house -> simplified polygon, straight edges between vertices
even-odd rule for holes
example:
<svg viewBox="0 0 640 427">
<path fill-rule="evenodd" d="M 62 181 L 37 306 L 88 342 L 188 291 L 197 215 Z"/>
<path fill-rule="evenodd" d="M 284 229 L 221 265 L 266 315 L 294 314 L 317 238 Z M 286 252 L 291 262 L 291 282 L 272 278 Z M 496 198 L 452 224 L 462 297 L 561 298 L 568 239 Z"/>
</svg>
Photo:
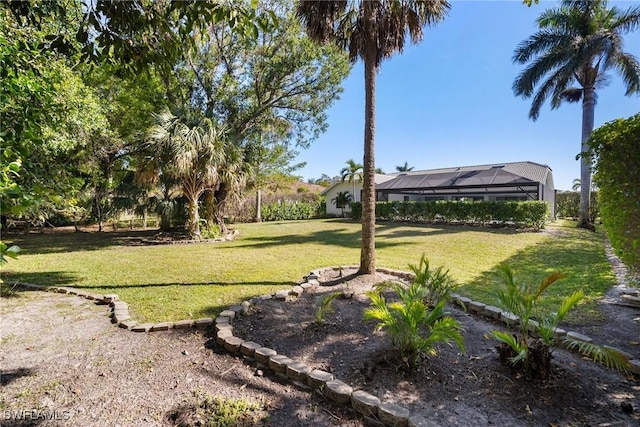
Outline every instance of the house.
<svg viewBox="0 0 640 427">
<path fill-rule="evenodd" d="M 527 161 L 519 162 L 457 167 L 405 172 L 385 175 L 376 175 L 376 201 L 433 201 L 437 200 L 464 201 L 482 200 L 486 201 L 541 200 L 549 203 L 551 215 L 555 213 L 555 192 L 552 171 L 549 166 Z M 338 209 L 331 202 L 340 190 L 352 192 L 352 184 L 347 182 L 336 182 L 321 193 L 327 196 L 327 214 L 340 215 L 342 209 Z M 356 192 L 359 196 L 362 186 L 356 181 Z"/>
<path fill-rule="evenodd" d="M 326 197 L 326 214 L 331 215 L 342 216 L 343 208 L 337 206 L 334 201 L 340 192 L 348 192 L 354 202 L 360 202 L 362 199 L 362 184 L 357 178 L 354 182 L 342 181 L 339 178 L 323 191 L 319 194 Z M 390 175 L 375 174 L 375 180 L 376 186 L 394 178 L 396 176 Z M 351 212 L 350 206 L 344 206 L 344 214 Z"/>
</svg>

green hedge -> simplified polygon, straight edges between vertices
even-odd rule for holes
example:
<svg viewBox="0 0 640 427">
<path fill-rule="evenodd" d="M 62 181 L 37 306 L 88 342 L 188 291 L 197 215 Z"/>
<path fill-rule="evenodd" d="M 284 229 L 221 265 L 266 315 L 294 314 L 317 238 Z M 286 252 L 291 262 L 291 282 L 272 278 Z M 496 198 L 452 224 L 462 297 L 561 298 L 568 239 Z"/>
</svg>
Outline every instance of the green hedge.
<svg viewBox="0 0 640 427">
<path fill-rule="evenodd" d="M 580 193 L 576 191 L 561 191 L 556 193 L 556 217 L 561 218 L 571 218 L 578 221 L 580 214 Z M 598 194 L 595 190 L 591 192 L 590 209 L 590 220 L 593 224 L 600 215 L 598 198 Z"/>
<path fill-rule="evenodd" d="M 300 201 L 282 200 L 262 205 L 261 216 L 263 221 L 297 220 L 306 219 L 317 217 L 324 207 L 323 200 L 311 201 Z"/>
<path fill-rule="evenodd" d="M 594 180 L 598 187 L 601 214 L 601 218 L 613 247 L 630 268 L 636 271 L 640 271 L 640 166 L 640 113 L 627 119 L 619 119 L 608 123 L 594 131 L 589 142 L 591 149 L 591 154 L 596 162 Z"/>
<path fill-rule="evenodd" d="M 537 201 L 521 201 L 489 202 L 483 201 L 467 202 L 449 201 L 407 202 L 397 201 L 395 202 L 376 202 L 376 218 L 382 220 L 412 222 L 425 222 L 455 224 L 508 225 L 519 227 L 530 227 L 538 229 L 543 228 L 549 214 L 547 202 Z M 353 219 L 360 220 L 362 213 L 362 205 L 359 201 L 351 204 Z"/>
</svg>

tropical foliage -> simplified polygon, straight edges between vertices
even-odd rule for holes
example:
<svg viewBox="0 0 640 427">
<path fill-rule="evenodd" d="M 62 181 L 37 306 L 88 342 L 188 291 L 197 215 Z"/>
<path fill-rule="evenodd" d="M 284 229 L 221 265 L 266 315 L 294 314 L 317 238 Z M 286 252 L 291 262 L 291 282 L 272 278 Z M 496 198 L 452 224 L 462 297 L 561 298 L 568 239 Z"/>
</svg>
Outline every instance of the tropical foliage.
<svg viewBox="0 0 640 427">
<path fill-rule="evenodd" d="M 540 308 L 540 301 L 544 296 L 544 292 L 553 284 L 562 279 L 564 275 L 558 272 L 550 273 L 537 286 L 530 283 L 519 283 L 510 267 L 502 264 L 499 270 L 505 288 L 498 291 L 497 295 L 500 307 L 517 317 L 518 333 L 494 330 L 491 335 L 502 344 L 498 349 L 502 362 L 507 362 L 522 370 L 527 378 L 538 378 L 547 380 L 551 372 L 551 355 L 554 347 L 558 342 L 556 329 L 569 312 L 573 308 L 580 302 L 584 295 L 581 290 L 575 291 L 562 300 L 557 310 L 544 312 Z M 627 368 L 628 363 L 623 356 L 613 349 L 609 349 L 586 343 L 577 343 L 573 340 L 565 339 L 570 345 L 579 347 L 582 352 L 588 355 L 592 354 L 603 361 L 608 365 L 623 370 Z"/>
<path fill-rule="evenodd" d="M 589 214 L 591 182 L 591 159 L 588 153 L 588 141 L 594 126 L 594 115 L 597 93 L 608 81 L 607 71 L 615 71 L 621 76 L 625 86 L 627 97 L 640 92 L 640 64 L 634 56 L 624 51 L 623 36 L 640 26 L 640 7 L 634 6 L 622 11 L 616 7 L 608 8 L 607 0 L 563 0 L 560 7 L 547 10 L 537 19 L 539 31 L 517 47 L 513 57 L 514 62 L 527 65 L 513 83 L 513 89 L 516 95 L 528 98 L 533 97 L 529 117 L 536 121 L 544 102 L 550 98 L 552 109 L 556 109 L 564 102 L 582 102 L 582 133 L 580 153 L 581 161 L 581 192 L 580 227 L 593 228 Z"/>
<path fill-rule="evenodd" d="M 449 301 L 452 293 L 458 286 L 449 273 L 449 270 L 445 270 L 443 266 L 435 268 L 430 268 L 430 262 L 424 253 L 417 264 L 409 264 L 410 269 L 414 275 L 413 281 L 418 284 L 421 289 L 424 289 L 424 295 L 423 299 L 429 307 L 433 307 L 437 305 L 442 301 Z"/>
<path fill-rule="evenodd" d="M 322 43 L 333 43 L 348 52 L 350 60 L 354 62 L 359 58 L 363 60 L 365 79 L 365 114 L 362 213 L 362 224 L 360 273 L 371 274 L 375 272 L 375 160 L 374 155 L 375 115 L 375 88 L 376 76 L 382 61 L 403 50 L 407 34 L 413 43 L 421 41 L 424 27 L 435 24 L 443 20 L 449 8 L 449 3 L 445 0 L 436 0 L 422 1 L 416 0 L 346 1 L 302 0 L 297 2 L 297 13 L 310 37 Z"/>
<path fill-rule="evenodd" d="M 447 273 L 442 273 L 441 268 L 434 270 L 429 270 L 429 264 L 423 254 L 418 267 L 412 266 L 420 272 L 410 285 L 398 282 L 385 282 L 377 285 L 373 291 L 367 292 L 367 296 L 371 297 L 371 305 L 364 313 L 364 319 L 376 321 L 376 330 L 387 330 L 393 344 L 400 352 L 410 366 L 414 368 L 422 356 L 437 356 L 436 343 L 443 342 L 449 344 L 455 343 L 461 351 L 464 351 L 463 338 L 461 334 L 461 325 L 453 318 L 445 314 L 444 309 L 447 302 L 447 290 L 450 280 Z M 388 302 L 383 293 L 388 290 L 392 290 L 394 301 Z"/>
<path fill-rule="evenodd" d="M 595 160 L 595 172 L 594 181 L 598 184 L 601 219 L 605 226 L 612 245 L 625 261 L 636 270 L 640 270 L 640 171 L 638 167 L 640 163 L 640 113 L 625 120 L 621 119 L 608 123 L 594 131 L 590 141 L 591 153 Z"/>
<path fill-rule="evenodd" d="M 321 324 L 325 322 L 326 316 L 329 313 L 333 311 L 333 301 L 337 298 L 343 294 L 340 292 L 333 292 L 321 298 L 319 302 L 315 312 L 315 318 L 316 324 Z"/>
<path fill-rule="evenodd" d="M 353 200 L 351 194 L 347 191 L 342 191 L 344 192 L 339 192 L 337 193 L 335 198 L 331 200 L 332 203 L 336 205 L 336 207 L 341 209 L 342 216 L 344 216 L 344 209 L 347 207 L 351 206 Z"/>
<path fill-rule="evenodd" d="M 352 184 L 352 201 L 357 201 L 356 183 L 358 182 L 363 183 L 363 165 L 354 161 L 353 159 L 350 159 L 346 163 L 348 165 L 341 169 L 340 174 L 343 183 L 346 181 Z"/>
</svg>

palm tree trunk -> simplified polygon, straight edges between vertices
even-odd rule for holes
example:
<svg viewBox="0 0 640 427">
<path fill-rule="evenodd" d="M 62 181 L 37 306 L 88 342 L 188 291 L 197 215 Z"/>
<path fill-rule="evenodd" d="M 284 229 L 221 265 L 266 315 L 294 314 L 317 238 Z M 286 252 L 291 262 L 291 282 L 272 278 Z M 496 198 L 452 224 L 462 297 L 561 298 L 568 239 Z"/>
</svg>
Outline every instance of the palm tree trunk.
<svg viewBox="0 0 640 427">
<path fill-rule="evenodd" d="M 375 18 L 373 14 L 374 8 L 373 2 L 365 2 L 365 24 L 369 26 L 366 33 L 369 38 L 366 44 L 366 55 L 364 59 L 365 75 L 365 119 L 364 142 L 363 179 L 362 208 L 362 242 L 359 274 L 374 274 L 376 269 L 375 246 L 375 165 L 374 151 L 375 145 L 375 85 L 377 70 L 376 60 L 377 40 L 377 33 L 373 30 L 375 26 L 373 22 Z"/>
<path fill-rule="evenodd" d="M 261 190 L 258 188 L 256 191 L 256 213 L 255 218 L 256 222 L 261 222 Z"/>
<path fill-rule="evenodd" d="M 590 203 L 591 181 L 591 158 L 587 153 L 589 149 L 588 142 L 592 133 L 594 125 L 595 97 L 595 91 L 593 87 L 585 87 L 584 90 L 582 108 L 582 125 L 581 160 L 580 215 L 579 227 L 590 229 L 595 229 L 590 219 Z"/>
</svg>

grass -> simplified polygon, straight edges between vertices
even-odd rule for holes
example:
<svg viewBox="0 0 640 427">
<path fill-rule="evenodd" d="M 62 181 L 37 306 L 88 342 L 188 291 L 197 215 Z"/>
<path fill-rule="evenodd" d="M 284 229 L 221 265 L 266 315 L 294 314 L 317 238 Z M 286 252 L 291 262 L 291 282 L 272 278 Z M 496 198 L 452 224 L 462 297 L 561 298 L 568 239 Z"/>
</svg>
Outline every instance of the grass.
<svg viewBox="0 0 640 427">
<path fill-rule="evenodd" d="M 237 241 L 213 244 L 145 246 L 135 243 L 154 232 L 33 234 L 26 236 L 15 236 L 11 242 L 22 247 L 21 257 L 3 268 L 3 279 L 9 283 L 16 280 L 40 284 L 71 286 L 103 294 L 116 293 L 129 304 L 132 315 L 139 321 L 171 321 L 188 318 L 211 317 L 230 305 L 254 296 L 290 287 L 304 275 L 319 267 L 358 265 L 360 248 L 360 225 L 349 220 L 319 220 L 241 224 L 232 225 L 241 232 Z M 458 292 L 485 302 L 493 302 L 494 274 L 499 263 L 507 262 L 522 280 L 539 280 L 552 270 L 561 270 L 568 275 L 549 295 L 559 298 L 581 287 L 591 302 L 601 296 L 615 281 L 604 252 L 602 236 L 575 228 L 575 223 L 560 220 L 548 228 L 554 233 L 526 233 L 505 229 L 485 229 L 473 227 L 382 223 L 377 226 L 377 266 L 409 271 L 408 263 L 416 263 L 424 252 L 433 266 L 444 265 L 461 287 Z M 580 308 L 581 316 L 596 317 L 595 305 L 587 303 Z"/>
</svg>

